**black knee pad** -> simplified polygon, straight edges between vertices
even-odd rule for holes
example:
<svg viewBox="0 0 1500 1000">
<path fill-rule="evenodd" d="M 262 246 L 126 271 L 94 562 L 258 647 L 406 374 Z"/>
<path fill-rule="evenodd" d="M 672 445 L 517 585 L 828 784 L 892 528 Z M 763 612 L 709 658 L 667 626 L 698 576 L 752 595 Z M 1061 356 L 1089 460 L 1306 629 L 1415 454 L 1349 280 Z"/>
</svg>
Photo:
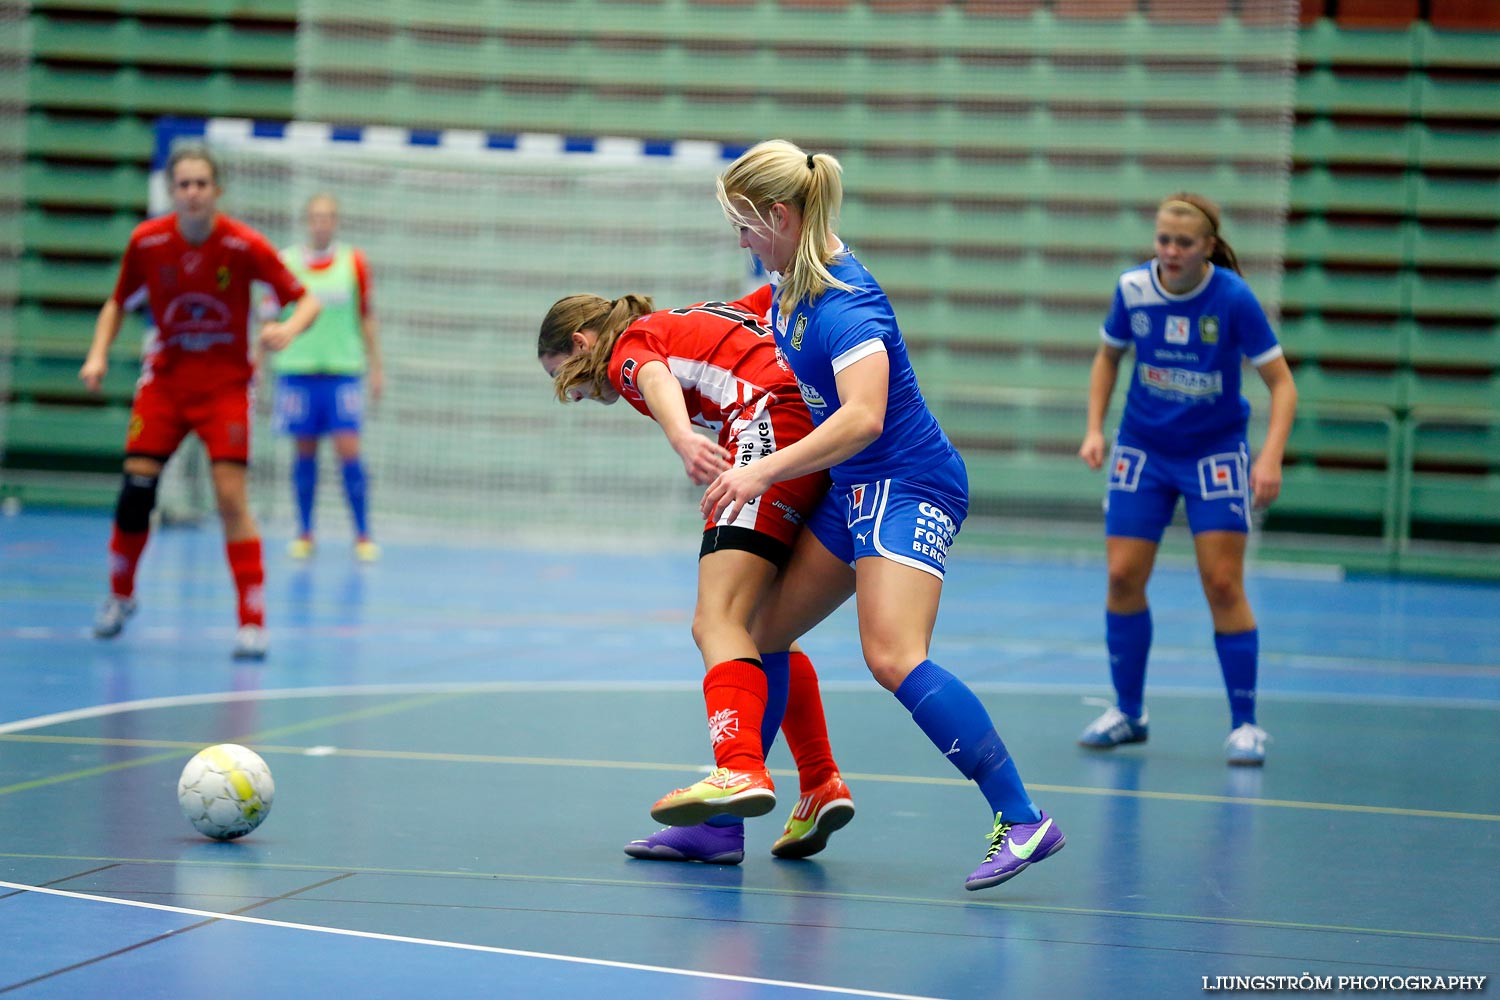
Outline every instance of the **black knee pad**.
<svg viewBox="0 0 1500 1000">
<path fill-rule="evenodd" d="M 150 516 L 156 501 L 158 477 L 126 473 L 117 504 L 115 522 L 121 532 L 136 533 L 148 530 Z"/>
</svg>

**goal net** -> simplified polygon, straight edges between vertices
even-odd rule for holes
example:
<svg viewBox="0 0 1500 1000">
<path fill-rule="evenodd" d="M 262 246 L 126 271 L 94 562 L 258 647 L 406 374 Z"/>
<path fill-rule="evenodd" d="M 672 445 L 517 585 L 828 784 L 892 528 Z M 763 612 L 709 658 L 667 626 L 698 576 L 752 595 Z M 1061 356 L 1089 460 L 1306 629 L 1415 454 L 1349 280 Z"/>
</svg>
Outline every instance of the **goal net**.
<svg viewBox="0 0 1500 1000">
<path fill-rule="evenodd" d="M 327 192 L 340 201 L 339 239 L 368 255 L 385 368 L 385 393 L 367 412 L 361 447 L 369 477 L 374 532 L 481 532 L 549 544 L 575 537 L 601 541 L 680 533 L 698 523 L 695 489 L 653 423 L 625 407 L 558 403 L 535 355 L 536 334 L 548 306 L 564 295 L 588 291 L 611 298 L 630 292 L 651 295 L 662 308 L 741 295 L 754 279 L 711 194 L 727 151 L 713 143 L 646 144 L 628 139 L 568 140 L 558 136 L 382 128 L 339 128 L 310 123 L 268 125 L 239 120 L 167 121 L 160 127 L 159 160 L 180 141 L 204 142 L 221 164 L 226 193 L 221 207 L 284 247 L 303 239 L 302 212 L 310 195 Z M 269 426 L 274 379 L 264 371 L 258 394 L 251 491 L 254 511 L 277 534 L 295 529 L 290 480 L 291 443 Z M 195 517 L 212 510 L 200 453 L 188 448 L 164 477 L 162 505 L 168 517 Z M 350 530 L 336 456 L 323 444 L 315 527 L 320 537 L 345 538 Z M 165 199 L 164 184 L 153 182 L 153 199 Z"/>
</svg>

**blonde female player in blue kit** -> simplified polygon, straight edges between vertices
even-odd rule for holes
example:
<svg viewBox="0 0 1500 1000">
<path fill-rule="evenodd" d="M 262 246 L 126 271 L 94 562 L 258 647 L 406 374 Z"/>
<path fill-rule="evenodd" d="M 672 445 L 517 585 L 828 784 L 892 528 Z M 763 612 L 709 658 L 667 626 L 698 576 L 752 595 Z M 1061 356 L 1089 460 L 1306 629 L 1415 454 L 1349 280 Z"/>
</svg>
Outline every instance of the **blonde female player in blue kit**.
<svg viewBox="0 0 1500 1000">
<path fill-rule="evenodd" d="M 1239 273 L 1237 258 L 1220 231 L 1219 207 L 1199 194 L 1177 193 L 1161 202 L 1156 216 L 1156 258 L 1125 272 L 1119 279 L 1091 372 L 1086 434 L 1078 455 L 1094 470 L 1104 466 L 1103 423 L 1124 353 L 1134 346 L 1136 361 L 1122 419 L 1110 458 L 1106 514 L 1108 577 L 1106 640 L 1117 703 L 1084 729 L 1078 743 L 1093 750 L 1146 741 L 1149 731 L 1142 695 L 1153 626 L 1145 591 L 1163 534 L 1182 496 L 1215 629 L 1215 645 L 1230 704 L 1231 729 L 1225 748 L 1230 765 L 1262 766 L 1267 735 L 1256 723 L 1258 629 L 1244 589 L 1244 563 L 1251 504 L 1266 506 L 1280 494 L 1282 457 L 1295 414 L 1297 395 L 1290 368 L 1259 303 Z M 1247 358 L 1271 391 L 1266 441 L 1252 466 L 1245 434 L 1251 406 L 1241 394 L 1241 365 Z"/>
<path fill-rule="evenodd" d="M 891 305 L 877 282 L 833 232 L 842 199 L 841 166 L 831 155 L 807 153 L 788 141 L 774 140 L 758 144 L 733 162 L 718 180 L 719 200 L 745 246 L 781 278 L 772 313 L 775 342 L 792 371 L 816 426 L 806 437 L 757 462 L 722 473 L 708 486 L 701 505 L 705 516 L 729 516 L 775 483 L 827 468 L 834 484 L 798 538 L 783 578 L 758 622 L 760 648 L 784 648 L 855 594 L 863 655 L 874 678 L 900 701 L 938 750 L 983 792 L 992 826 L 987 855 L 965 884 L 976 890 L 1006 881 L 1062 848 L 1065 836 L 1051 818 L 1034 806 L 989 714 L 968 687 L 929 658 L 929 645 L 941 596 L 946 553 L 968 510 L 965 465 L 928 408 L 919 390 Z M 690 800 L 713 793 L 694 786 L 669 795 Z"/>
</svg>

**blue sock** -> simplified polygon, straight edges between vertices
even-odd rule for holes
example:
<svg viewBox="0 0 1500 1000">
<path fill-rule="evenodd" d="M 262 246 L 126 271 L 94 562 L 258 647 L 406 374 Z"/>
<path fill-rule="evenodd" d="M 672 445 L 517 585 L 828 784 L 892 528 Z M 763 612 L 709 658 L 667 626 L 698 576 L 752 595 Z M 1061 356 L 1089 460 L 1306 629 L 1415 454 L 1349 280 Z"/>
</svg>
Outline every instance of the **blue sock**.
<svg viewBox="0 0 1500 1000">
<path fill-rule="evenodd" d="M 367 496 L 367 481 L 364 468 L 359 457 L 342 463 L 342 471 L 346 495 L 358 537 L 363 538 L 368 537 Z"/>
<path fill-rule="evenodd" d="M 761 665 L 767 677 L 767 696 L 761 731 L 764 754 L 769 754 L 785 713 L 789 692 L 789 653 L 784 651 L 779 653 L 762 654 Z M 709 825 L 723 827 L 743 825 L 743 819 L 734 815 L 721 814 L 706 821 Z"/>
<path fill-rule="evenodd" d="M 970 689 L 954 676 L 930 660 L 925 660 L 911 672 L 894 694 L 932 742 L 965 777 L 976 782 L 994 812 L 1013 822 L 1036 822 L 1041 815 L 1028 796 L 1017 770 L 987 711 Z"/>
<path fill-rule="evenodd" d="M 1106 611 L 1106 641 L 1109 654 L 1111 676 L 1120 711 L 1133 718 L 1139 718 L 1143 712 L 1143 694 L 1148 656 L 1152 640 L 1152 620 L 1149 607 L 1139 612 L 1131 614 L 1118 614 Z"/>
<path fill-rule="evenodd" d="M 1254 724 L 1256 719 L 1255 711 L 1258 658 L 1258 628 L 1244 632 L 1231 634 L 1215 633 L 1215 643 L 1229 701 L 1231 714 L 1231 729 L 1247 723 Z"/>
<path fill-rule="evenodd" d="M 313 511 L 318 475 L 318 464 L 316 454 L 309 456 L 298 454 L 293 464 L 292 477 L 301 535 L 311 535 Z"/>
</svg>

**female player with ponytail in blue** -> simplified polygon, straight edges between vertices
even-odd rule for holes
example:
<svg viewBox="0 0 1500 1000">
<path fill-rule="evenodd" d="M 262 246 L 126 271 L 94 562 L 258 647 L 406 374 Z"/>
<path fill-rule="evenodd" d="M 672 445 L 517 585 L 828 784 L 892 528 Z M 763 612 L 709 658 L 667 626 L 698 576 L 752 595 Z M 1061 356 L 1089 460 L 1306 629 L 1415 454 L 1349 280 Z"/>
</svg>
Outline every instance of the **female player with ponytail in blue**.
<svg viewBox="0 0 1500 1000">
<path fill-rule="evenodd" d="M 743 245 L 781 277 L 772 313 L 775 340 L 813 417 L 814 429 L 799 441 L 757 462 L 719 474 L 704 493 L 703 513 L 728 517 L 775 483 L 827 468 L 834 484 L 797 540 L 783 579 L 757 623 L 759 648 L 783 649 L 855 594 L 863 655 L 874 678 L 895 696 L 939 751 L 983 792 L 992 826 L 986 858 L 965 882 L 971 891 L 999 884 L 1058 851 L 1066 841 L 1052 818 L 1035 807 L 985 707 L 966 685 L 928 657 L 942 589 L 946 554 L 967 513 L 968 487 L 964 464 L 923 400 L 889 299 L 834 231 L 842 199 L 841 166 L 831 155 L 807 153 L 789 142 L 774 139 L 751 148 L 719 177 L 718 196 Z M 696 785 L 673 796 L 694 796 Z"/>
<path fill-rule="evenodd" d="M 1230 765 L 1262 766 L 1267 735 L 1256 723 L 1258 629 L 1244 589 L 1244 564 L 1251 505 L 1267 505 L 1280 494 L 1282 457 L 1294 418 L 1297 395 L 1290 368 L 1260 305 L 1241 276 L 1234 252 L 1221 234 L 1218 206 L 1200 195 L 1179 192 L 1161 202 L 1156 216 L 1156 258 L 1121 274 L 1091 372 L 1086 434 L 1078 455 L 1094 470 L 1105 465 L 1103 423 L 1124 353 L 1134 346 L 1136 361 L 1121 423 L 1110 457 L 1106 515 L 1108 579 L 1106 638 L 1117 702 L 1082 731 L 1080 745 L 1101 750 L 1148 739 L 1148 719 L 1142 698 L 1153 625 L 1145 591 L 1163 534 L 1182 496 L 1214 628 L 1215 645 L 1230 704 L 1231 730 L 1225 748 Z M 1248 359 L 1270 391 L 1269 422 L 1263 447 L 1252 466 L 1245 436 L 1250 408 L 1240 391 L 1242 361 Z"/>
</svg>

